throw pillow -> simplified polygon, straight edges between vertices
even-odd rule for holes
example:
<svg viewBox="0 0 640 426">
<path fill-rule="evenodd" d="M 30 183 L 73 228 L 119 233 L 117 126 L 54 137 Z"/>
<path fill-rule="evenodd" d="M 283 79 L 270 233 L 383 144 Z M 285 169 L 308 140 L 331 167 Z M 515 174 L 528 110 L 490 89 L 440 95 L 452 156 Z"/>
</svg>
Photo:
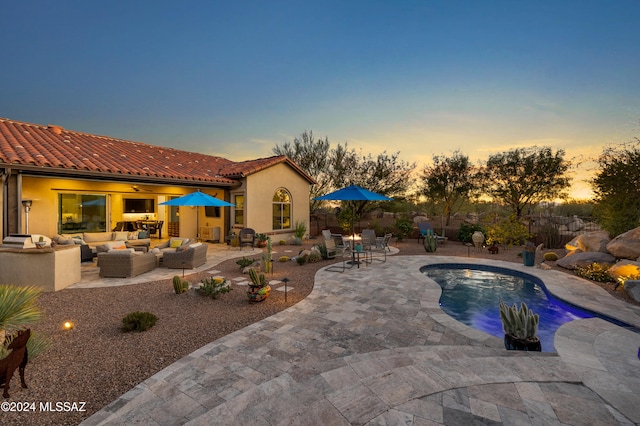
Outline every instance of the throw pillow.
<svg viewBox="0 0 640 426">
<path fill-rule="evenodd" d="M 127 249 L 126 245 L 124 245 L 120 246 L 112 247 L 113 250 L 123 250 Z"/>
<path fill-rule="evenodd" d="M 114 233 L 114 240 L 126 240 L 128 236 L 128 232 L 126 231 L 117 231 L 115 232 Z"/>
<path fill-rule="evenodd" d="M 181 246 L 182 244 L 182 240 L 180 239 L 174 239 L 176 240 L 172 240 L 170 244 L 170 248 L 177 248 Z"/>
<path fill-rule="evenodd" d="M 139 231 L 138 234 L 138 239 L 144 239 L 148 238 L 148 232 L 146 231 Z"/>
<path fill-rule="evenodd" d="M 138 232 L 136 231 L 134 232 L 129 232 L 127 236 L 127 240 L 137 240 L 138 238 Z"/>
</svg>

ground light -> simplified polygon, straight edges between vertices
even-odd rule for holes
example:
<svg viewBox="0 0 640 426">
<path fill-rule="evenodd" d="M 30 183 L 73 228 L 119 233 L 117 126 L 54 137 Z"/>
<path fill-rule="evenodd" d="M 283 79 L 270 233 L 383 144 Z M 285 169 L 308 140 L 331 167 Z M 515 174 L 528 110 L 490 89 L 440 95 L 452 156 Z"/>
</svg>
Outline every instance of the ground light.
<svg viewBox="0 0 640 426">
<path fill-rule="evenodd" d="M 74 324 L 70 321 L 67 321 L 63 323 L 63 326 L 64 330 L 70 330 L 74 328 Z"/>
</svg>

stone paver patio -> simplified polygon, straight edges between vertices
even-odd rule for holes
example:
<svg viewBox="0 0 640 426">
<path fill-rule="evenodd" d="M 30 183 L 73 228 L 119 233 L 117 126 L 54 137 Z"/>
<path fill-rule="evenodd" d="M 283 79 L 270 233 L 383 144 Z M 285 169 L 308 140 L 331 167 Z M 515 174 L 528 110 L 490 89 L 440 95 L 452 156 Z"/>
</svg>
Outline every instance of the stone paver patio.
<svg viewBox="0 0 640 426">
<path fill-rule="evenodd" d="M 485 263 L 523 271 L 540 277 L 551 292 L 568 301 L 598 310 L 640 328 L 640 310 L 615 299 L 597 286 L 564 273 L 491 260 L 434 256 L 389 256 L 387 262 L 339 273 L 319 270 L 312 293 L 297 305 L 209 344 L 154 375 L 88 419 L 82 424 L 209 425 L 274 425 L 278 424 L 329 425 L 365 424 L 372 425 L 546 424 L 601 425 L 640 423 L 640 335 L 597 318 L 574 321 L 561 327 L 555 335 L 556 353 L 532 353 L 505 351 L 502 340 L 465 326 L 442 312 L 439 307 L 440 286 L 418 271 L 424 264 L 446 262 Z"/>
</svg>

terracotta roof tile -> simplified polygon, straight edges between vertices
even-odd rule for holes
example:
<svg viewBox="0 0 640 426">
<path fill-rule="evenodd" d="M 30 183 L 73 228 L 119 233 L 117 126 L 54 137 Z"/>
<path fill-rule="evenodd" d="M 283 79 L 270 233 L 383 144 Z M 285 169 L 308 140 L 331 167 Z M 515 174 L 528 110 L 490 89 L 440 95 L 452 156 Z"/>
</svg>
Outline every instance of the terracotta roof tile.
<svg viewBox="0 0 640 426">
<path fill-rule="evenodd" d="M 0 162 L 9 165 L 34 166 L 38 168 L 49 169 L 53 172 L 72 169 L 126 176 L 136 176 L 174 180 L 232 185 L 238 182 L 220 172 L 228 168 L 232 168 L 236 163 L 223 158 L 158 146 L 72 131 L 50 125 L 46 126 L 21 122 L 0 118 Z"/>
</svg>

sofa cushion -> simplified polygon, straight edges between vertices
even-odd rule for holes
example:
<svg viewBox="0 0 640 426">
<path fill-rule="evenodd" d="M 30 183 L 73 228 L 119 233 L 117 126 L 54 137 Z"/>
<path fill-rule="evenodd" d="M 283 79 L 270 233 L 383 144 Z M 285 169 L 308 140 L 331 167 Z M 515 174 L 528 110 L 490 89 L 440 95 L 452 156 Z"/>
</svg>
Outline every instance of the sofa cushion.
<svg viewBox="0 0 640 426">
<path fill-rule="evenodd" d="M 139 231 L 134 231 L 132 232 L 128 232 L 127 236 L 127 240 L 129 241 L 138 240 Z"/>
<path fill-rule="evenodd" d="M 83 239 L 86 243 L 101 242 L 113 240 L 113 232 L 89 232 L 91 233 L 85 232 L 87 233 L 83 233 Z"/>
</svg>

